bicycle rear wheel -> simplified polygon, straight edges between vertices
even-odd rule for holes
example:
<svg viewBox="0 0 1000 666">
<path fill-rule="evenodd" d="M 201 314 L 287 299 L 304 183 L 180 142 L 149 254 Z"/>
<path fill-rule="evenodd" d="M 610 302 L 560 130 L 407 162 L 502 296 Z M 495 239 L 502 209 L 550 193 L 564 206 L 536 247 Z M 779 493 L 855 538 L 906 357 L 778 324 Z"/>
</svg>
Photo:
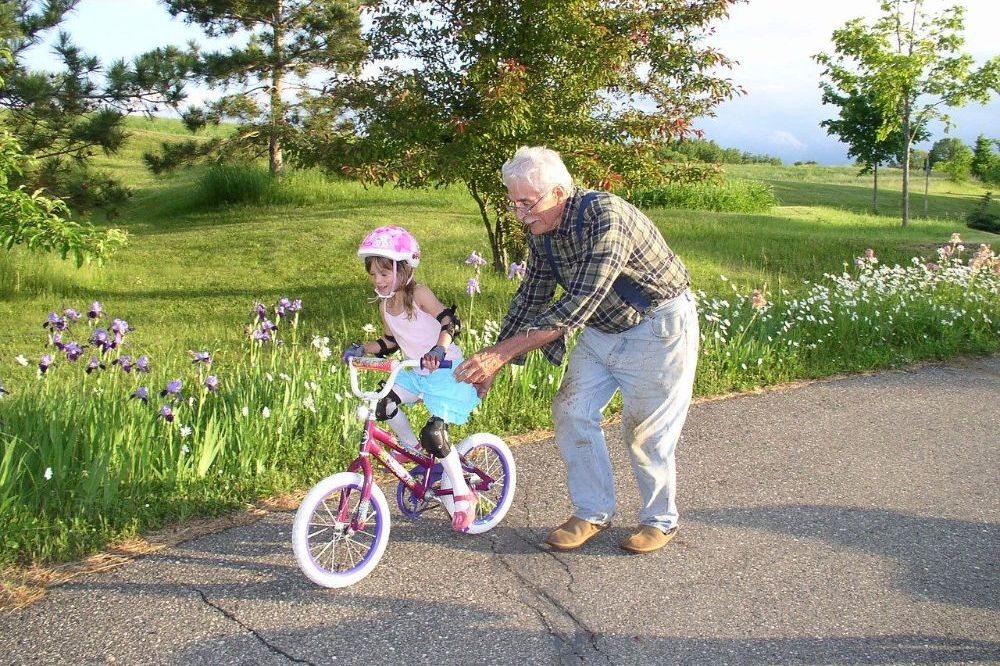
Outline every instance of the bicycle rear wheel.
<svg viewBox="0 0 1000 666">
<path fill-rule="evenodd" d="M 300 505 L 295 516 L 292 533 L 293 551 L 300 569 L 313 582 L 324 587 L 337 588 L 352 585 L 368 575 L 379 563 L 387 544 L 390 528 L 390 517 L 388 504 L 381 489 L 372 484 L 370 501 L 366 507 L 362 507 L 362 492 L 363 478 L 360 474 L 342 472 L 323 479 L 312 488 Z M 364 525 L 356 531 L 351 528 L 355 517 L 360 517 Z"/>
<path fill-rule="evenodd" d="M 490 530 L 504 518 L 512 503 L 516 484 L 516 468 L 511 451 L 499 437 L 488 433 L 476 433 L 466 438 L 457 445 L 457 449 L 467 462 L 477 467 L 492 478 L 494 482 L 487 488 L 483 488 L 485 481 L 475 475 L 466 474 L 468 483 L 477 493 L 479 500 L 477 505 L 475 519 L 466 532 L 472 534 L 479 534 Z M 441 501 L 449 513 L 453 513 L 453 500 L 451 494 L 441 496 Z M 442 474 L 441 488 L 446 490 L 452 487 L 447 474 Z"/>
</svg>

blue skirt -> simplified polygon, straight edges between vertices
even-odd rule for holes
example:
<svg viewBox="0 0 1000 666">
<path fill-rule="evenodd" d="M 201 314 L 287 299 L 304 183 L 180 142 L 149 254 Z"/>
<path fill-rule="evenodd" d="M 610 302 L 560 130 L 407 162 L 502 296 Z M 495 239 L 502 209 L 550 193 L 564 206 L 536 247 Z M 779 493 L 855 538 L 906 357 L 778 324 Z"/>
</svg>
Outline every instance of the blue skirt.
<svg viewBox="0 0 1000 666">
<path fill-rule="evenodd" d="M 407 369 L 400 372 L 396 380 L 396 385 L 422 399 L 428 411 L 448 423 L 459 425 L 466 423 L 472 411 L 481 402 L 475 389 L 471 384 L 459 382 L 454 378 L 454 368 L 440 369 L 430 373 L 417 372 L 413 369 Z"/>
</svg>

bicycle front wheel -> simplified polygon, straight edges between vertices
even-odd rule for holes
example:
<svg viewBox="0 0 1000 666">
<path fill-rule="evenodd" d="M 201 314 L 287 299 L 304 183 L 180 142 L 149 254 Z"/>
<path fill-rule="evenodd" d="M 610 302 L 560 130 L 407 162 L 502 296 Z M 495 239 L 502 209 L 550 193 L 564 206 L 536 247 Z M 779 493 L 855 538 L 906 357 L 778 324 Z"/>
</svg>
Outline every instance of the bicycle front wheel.
<svg viewBox="0 0 1000 666">
<path fill-rule="evenodd" d="M 386 548 L 390 529 L 390 517 L 388 504 L 383 493 L 376 485 L 372 485 L 370 500 L 364 507 L 362 500 L 363 477 L 359 474 L 342 472 L 323 479 L 312 488 L 300 505 L 295 516 L 292 533 L 292 546 L 299 567 L 310 580 L 323 587 L 338 588 L 352 585 L 368 575 L 378 564 Z"/>
</svg>

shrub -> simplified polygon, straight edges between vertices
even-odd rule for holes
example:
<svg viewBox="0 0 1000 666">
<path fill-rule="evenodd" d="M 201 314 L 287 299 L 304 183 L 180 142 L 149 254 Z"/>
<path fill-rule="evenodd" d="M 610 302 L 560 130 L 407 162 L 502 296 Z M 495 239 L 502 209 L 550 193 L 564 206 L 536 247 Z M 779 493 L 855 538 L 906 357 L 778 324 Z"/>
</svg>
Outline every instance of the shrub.
<svg viewBox="0 0 1000 666">
<path fill-rule="evenodd" d="M 976 208 L 967 215 L 967 227 L 975 229 L 1000 234 L 1000 215 L 989 211 L 992 199 L 992 192 L 987 192 L 981 199 Z"/>
<path fill-rule="evenodd" d="M 630 193 L 619 193 L 638 207 L 656 207 L 707 210 L 725 212 L 755 213 L 766 212 L 778 203 L 772 187 L 768 184 L 760 181 L 736 179 L 719 183 L 672 184 L 659 188 L 647 190 L 635 190 Z"/>
</svg>

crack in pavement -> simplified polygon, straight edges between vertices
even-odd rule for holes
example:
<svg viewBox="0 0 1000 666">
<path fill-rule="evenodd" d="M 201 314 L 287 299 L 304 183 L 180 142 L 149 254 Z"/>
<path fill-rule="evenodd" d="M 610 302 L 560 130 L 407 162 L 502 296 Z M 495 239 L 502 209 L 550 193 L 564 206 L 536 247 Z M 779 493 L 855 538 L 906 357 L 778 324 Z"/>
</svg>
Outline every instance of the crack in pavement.
<svg viewBox="0 0 1000 666">
<path fill-rule="evenodd" d="M 586 661 L 587 648 L 603 657 L 607 664 L 615 664 L 610 656 L 601 650 L 598 644 L 598 634 L 591 629 L 559 600 L 545 590 L 534 583 L 510 564 L 498 549 L 496 539 L 491 539 L 491 548 L 503 567 L 519 581 L 522 587 L 537 599 L 546 602 L 569 620 L 577 629 L 574 637 L 565 636 L 562 632 L 558 632 L 548 620 L 541 608 L 527 602 L 523 604 L 536 613 L 548 632 L 564 646 L 572 651 L 572 655 L 582 662 Z M 513 527 L 512 532 L 526 544 L 547 555 L 560 564 L 570 580 L 565 589 L 572 594 L 572 588 L 575 578 L 567 563 L 562 560 L 551 551 L 538 545 L 533 539 L 526 538 L 519 529 Z"/>
<path fill-rule="evenodd" d="M 269 650 L 274 653 L 282 656 L 294 663 L 308 664 L 310 666 L 316 666 L 313 662 L 303 659 L 297 658 L 285 652 L 276 646 L 272 644 L 254 629 L 241 621 L 233 614 L 217 604 L 212 602 L 202 590 L 191 587 L 201 598 L 204 603 L 214 609 L 252 635 L 263 645 Z"/>
</svg>

